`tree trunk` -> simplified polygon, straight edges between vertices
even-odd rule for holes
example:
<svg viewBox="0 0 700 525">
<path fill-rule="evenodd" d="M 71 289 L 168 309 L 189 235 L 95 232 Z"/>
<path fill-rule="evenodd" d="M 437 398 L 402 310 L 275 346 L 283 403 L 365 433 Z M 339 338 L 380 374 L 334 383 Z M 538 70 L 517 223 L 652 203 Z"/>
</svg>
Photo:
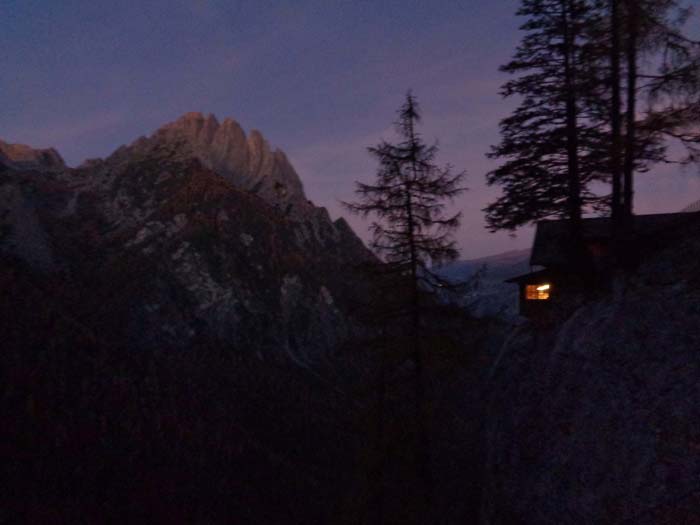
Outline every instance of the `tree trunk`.
<svg viewBox="0 0 700 525">
<path fill-rule="evenodd" d="M 610 0 L 611 41 L 610 58 L 611 72 L 610 76 L 611 102 L 611 150 L 610 154 L 612 183 L 612 192 L 611 213 L 615 237 L 619 237 L 621 216 L 623 210 L 622 201 L 622 142 L 621 119 L 621 95 L 620 60 L 620 29 L 619 0 Z"/>
<path fill-rule="evenodd" d="M 568 169 L 568 202 L 570 226 L 572 249 L 572 255 L 577 261 L 581 254 L 582 244 L 581 221 L 582 217 L 581 188 L 579 161 L 578 113 L 578 96 L 576 72 L 574 64 L 575 58 L 575 48 L 576 36 L 571 19 L 573 15 L 570 6 L 571 0 L 562 0 L 562 25 L 564 32 L 563 46 L 566 102 L 567 165 Z"/>
<path fill-rule="evenodd" d="M 430 457 L 428 429 L 428 415 L 425 391 L 425 372 L 424 359 L 421 342 L 421 318 L 418 268 L 419 264 L 415 238 L 415 219 L 413 215 L 412 190 L 411 185 L 417 178 L 416 139 L 412 119 L 409 130 L 409 139 L 412 146 L 411 157 L 412 181 L 407 181 L 407 213 L 412 289 L 412 330 L 413 358 L 415 366 L 415 403 L 417 443 L 416 457 L 419 479 L 423 486 L 424 498 L 423 510 L 425 519 L 429 518 L 433 495 L 432 478 L 430 464 Z"/>
<path fill-rule="evenodd" d="M 385 444 L 386 387 L 387 351 L 384 336 L 380 348 L 381 355 L 380 359 L 379 372 L 377 388 L 377 426 L 376 431 L 377 461 L 375 473 L 375 479 L 376 501 L 375 499 L 376 512 L 375 517 L 377 525 L 383 525 L 385 522 L 384 512 L 385 504 L 385 498 L 384 477 L 386 466 L 386 456 L 387 452 Z"/>
<path fill-rule="evenodd" d="M 625 221 L 629 227 L 633 212 L 633 201 L 634 191 L 633 184 L 636 150 L 636 95 L 638 73 L 637 66 L 637 54 L 639 23 L 638 0 L 627 0 L 628 36 L 626 49 L 627 77 L 626 134 L 624 172 L 624 213 Z"/>
</svg>

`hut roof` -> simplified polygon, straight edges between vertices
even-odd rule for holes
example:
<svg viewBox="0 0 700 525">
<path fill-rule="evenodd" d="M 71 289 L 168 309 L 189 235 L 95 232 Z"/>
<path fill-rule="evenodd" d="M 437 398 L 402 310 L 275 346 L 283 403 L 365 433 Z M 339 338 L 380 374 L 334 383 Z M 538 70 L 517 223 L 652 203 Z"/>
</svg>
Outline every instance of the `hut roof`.
<svg viewBox="0 0 700 525">
<path fill-rule="evenodd" d="M 512 283 L 519 284 L 521 283 L 539 279 L 545 279 L 549 277 L 551 273 L 551 271 L 547 269 L 543 269 L 541 270 L 533 271 L 529 273 L 516 276 L 508 279 L 503 282 L 508 283 Z"/>
<path fill-rule="evenodd" d="M 569 237 L 568 220 L 544 220 L 537 223 L 537 228 L 530 260 L 531 266 L 552 266 L 568 264 L 566 244 Z M 671 213 L 667 214 L 634 215 L 633 234 L 635 238 L 640 238 L 658 235 L 684 225 L 697 218 L 698 213 Z M 612 235 L 612 222 L 610 218 L 587 218 L 582 220 L 582 233 L 585 241 L 608 241 Z"/>
</svg>

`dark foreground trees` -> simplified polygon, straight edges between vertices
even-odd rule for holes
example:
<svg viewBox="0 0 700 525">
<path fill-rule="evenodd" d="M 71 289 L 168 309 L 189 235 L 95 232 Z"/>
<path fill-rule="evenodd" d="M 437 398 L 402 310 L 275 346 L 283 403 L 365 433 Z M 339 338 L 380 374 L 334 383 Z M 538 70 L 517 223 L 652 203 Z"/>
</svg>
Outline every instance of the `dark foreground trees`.
<svg viewBox="0 0 700 525">
<path fill-rule="evenodd" d="M 408 350 L 415 369 L 416 456 L 417 467 L 423 490 L 423 513 L 430 509 L 433 493 L 433 482 L 431 477 L 428 423 L 428 407 L 425 384 L 426 336 L 426 312 L 430 304 L 428 297 L 449 285 L 434 272 L 433 266 L 454 260 L 459 255 L 452 235 L 460 222 L 461 213 L 449 214 L 446 205 L 465 189 L 461 186 L 465 173 L 452 173 L 450 167 L 441 168 L 434 163 L 438 147 L 425 144 L 416 128 L 420 120 L 420 114 L 416 98 L 409 92 L 398 114 L 396 125 L 399 140 L 396 144 L 384 141 L 368 149 L 379 163 L 376 180 L 373 184 L 357 183 L 358 202 L 346 203 L 348 210 L 361 215 L 374 217 L 371 227 L 373 238 L 371 246 L 384 260 L 377 270 L 382 287 L 386 288 L 384 312 L 378 312 L 387 326 L 397 322 L 406 327 L 404 345 Z"/>
</svg>

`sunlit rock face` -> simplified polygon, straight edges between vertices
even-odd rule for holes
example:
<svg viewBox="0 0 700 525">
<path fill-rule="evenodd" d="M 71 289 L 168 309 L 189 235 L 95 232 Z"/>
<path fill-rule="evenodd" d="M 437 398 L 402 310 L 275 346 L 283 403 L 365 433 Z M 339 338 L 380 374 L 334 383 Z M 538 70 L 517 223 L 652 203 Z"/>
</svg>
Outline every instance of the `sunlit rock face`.
<svg viewBox="0 0 700 525">
<path fill-rule="evenodd" d="M 0 158 L 0 259 L 51 283 L 56 304 L 70 304 L 70 316 L 111 342 L 133 346 L 183 347 L 204 341 L 270 357 L 286 357 L 305 364 L 341 343 L 355 328 L 349 313 L 359 290 L 355 267 L 372 256 L 343 220 L 332 222 L 325 209 L 315 207 L 305 197 L 300 179 L 282 152 L 272 151 L 257 131 L 246 137 L 238 124 L 228 118 L 220 125 L 212 115 L 189 114 L 105 158 L 92 160 L 75 169 L 66 168 L 57 154 L 45 159 L 41 151 L 27 150 Z M 43 174 L 32 168 L 50 166 Z"/>
<path fill-rule="evenodd" d="M 212 115 L 205 116 L 199 113 L 189 113 L 173 122 L 162 127 L 150 137 L 137 141 L 131 148 L 150 148 L 156 143 L 169 143 L 178 142 L 184 145 L 182 153 L 194 156 L 206 167 L 216 172 L 228 180 L 237 188 L 254 193 L 287 216 L 298 218 L 313 212 L 314 207 L 306 198 L 300 178 L 282 151 L 272 149 L 259 131 L 254 130 L 247 136 L 237 122 L 227 118 L 221 123 Z"/>
</svg>

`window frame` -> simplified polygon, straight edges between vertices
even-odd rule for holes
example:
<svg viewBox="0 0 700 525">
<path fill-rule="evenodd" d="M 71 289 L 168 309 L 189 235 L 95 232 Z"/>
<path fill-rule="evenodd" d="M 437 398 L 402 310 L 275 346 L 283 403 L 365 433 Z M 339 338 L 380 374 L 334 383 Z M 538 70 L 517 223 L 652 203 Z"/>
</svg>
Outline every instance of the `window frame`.
<svg viewBox="0 0 700 525">
<path fill-rule="evenodd" d="M 545 283 L 529 283 L 525 285 L 525 289 L 524 293 L 526 301 L 547 301 L 551 300 L 552 288 L 551 283 Z"/>
</svg>

